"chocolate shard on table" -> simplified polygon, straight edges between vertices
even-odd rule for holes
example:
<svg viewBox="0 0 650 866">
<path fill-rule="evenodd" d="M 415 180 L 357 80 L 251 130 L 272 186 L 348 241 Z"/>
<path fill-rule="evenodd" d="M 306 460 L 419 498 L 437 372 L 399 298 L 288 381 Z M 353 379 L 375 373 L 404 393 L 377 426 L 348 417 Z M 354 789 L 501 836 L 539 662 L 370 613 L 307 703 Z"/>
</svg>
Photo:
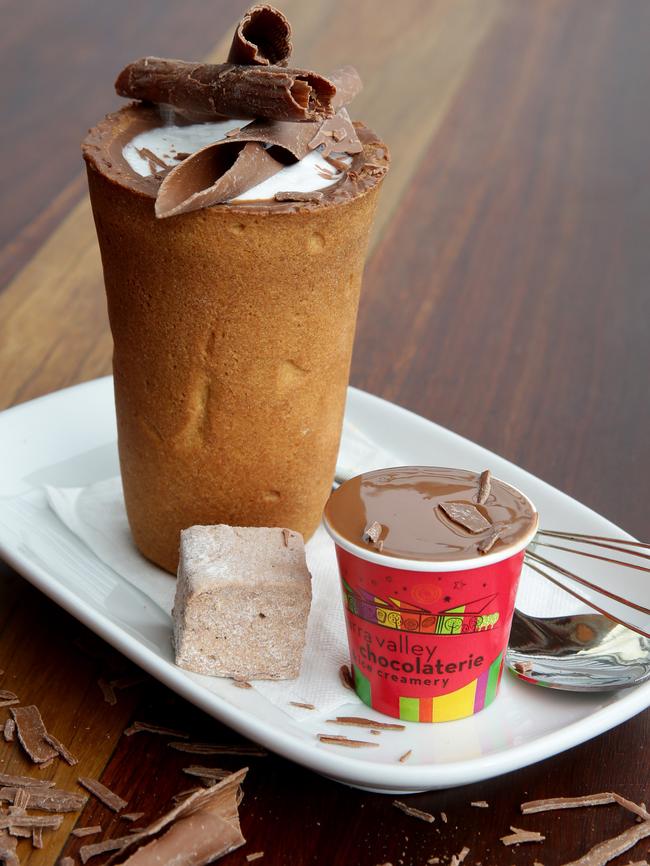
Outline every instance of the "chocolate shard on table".
<svg viewBox="0 0 650 866">
<path fill-rule="evenodd" d="M 245 118 L 266 118 L 297 122 L 323 119 L 333 114 L 332 100 L 337 89 L 330 80 L 312 71 L 275 66 L 239 65 L 230 63 L 214 64 L 195 63 L 158 57 L 145 57 L 129 64 L 120 73 L 115 83 L 116 93 L 124 97 L 173 107 L 176 111 L 194 119 Z"/>
<path fill-rule="evenodd" d="M 303 539 L 299 533 L 292 533 L 287 544 L 281 528 L 216 526 L 193 526 L 181 533 L 180 560 L 173 615 L 176 664 L 188 670 L 209 675 L 245 679 L 293 679 L 299 674 L 311 601 L 311 577 L 306 564 Z"/>
<path fill-rule="evenodd" d="M 80 811 L 88 800 L 84 795 L 55 788 L 48 788 L 44 786 L 35 786 L 27 788 L 18 788 L 14 786 L 0 787 L 0 802 L 14 803 L 19 791 L 25 790 L 28 796 L 26 807 L 30 809 L 36 809 L 49 812 L 59 813 Z"/>
<path fill-rule="evenodd" d="M 292 52 L 291 29 L 289 21 L 278 9 L 266 4 L 259 4 L 251 8 L 246 12 L 237 26 L 227 59 L 228 63 L 285 66 Z"/>
<path fill-rule="evenodd" d="M 460 502 L 441 502 L 437 505 L 451 521 L 473 534 L 481 533 L 491 528 L 490 523 L 473 504 Z"/>
<path fill-rule="evenodd" d="M 11 712 L 16 725 L 16 732 L 20 743 L 33 762 L 42 764 L 56 757 L 59 753 L 46 740 L 47 731 L 37 707 L 31 704 L 31 706 L 12 708 Z"/>
</svg>

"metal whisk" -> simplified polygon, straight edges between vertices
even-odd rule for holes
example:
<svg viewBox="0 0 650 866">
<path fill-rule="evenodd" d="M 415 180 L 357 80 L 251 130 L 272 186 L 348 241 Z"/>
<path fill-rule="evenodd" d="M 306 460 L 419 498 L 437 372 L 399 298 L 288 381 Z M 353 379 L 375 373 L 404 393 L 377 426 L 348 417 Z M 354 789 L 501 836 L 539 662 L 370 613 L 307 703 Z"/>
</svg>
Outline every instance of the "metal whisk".
<svg viewBox="0 0 650 866">
<path fill-rule="evenodd" d="M 646 637 L 650 637 L 650 608 L 641 602 L 650 603 L 650 567 L 635 561 L 640 559 L 650 564 L 650 555 L 646 551 L 650 551 L 650 545 L 637 541 L 571 532 L 540 529 L 525 554 L 524 562 L 529 568 L 600 613 Z M 625 596 L 615 593 L 609 588 L 575 573 L 568 565 L 575 556 L 587 558 L 597 562 L 595 569 L 601 573 L 604 581 L 609 584 L 617 577 L 612 568 L 623 568 L 631 570 L 626 577 Z M 539 552 L 540 548 L 556 550 L 561 553 L 559 562 Z M 616 558 L 593 552 L 593 548 L 617 552 L 624 555 L 626 559 Z"/>
</svg>

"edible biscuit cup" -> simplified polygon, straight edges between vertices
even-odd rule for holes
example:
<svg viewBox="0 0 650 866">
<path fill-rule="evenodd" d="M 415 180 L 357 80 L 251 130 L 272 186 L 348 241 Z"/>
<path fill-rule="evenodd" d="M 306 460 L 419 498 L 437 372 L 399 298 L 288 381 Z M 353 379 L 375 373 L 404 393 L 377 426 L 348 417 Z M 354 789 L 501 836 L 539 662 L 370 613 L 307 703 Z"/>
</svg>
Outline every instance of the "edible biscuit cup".
<svg viewBox="0 0 650 866">
<path fill-rule="evenodd" d="M 450 562 L 402 559 L 358 546 L 333 530 L 325 514 L 325 527 L 335 542 L 355 688 L 363 703 L 388 716 L 411 722 L 446 722 L 470 716 L 491 705 L 498 693 L 525 549 L 537 531 L 537 515 L 529 532 L 515 544 L 474 558 Z"/>
</svg>

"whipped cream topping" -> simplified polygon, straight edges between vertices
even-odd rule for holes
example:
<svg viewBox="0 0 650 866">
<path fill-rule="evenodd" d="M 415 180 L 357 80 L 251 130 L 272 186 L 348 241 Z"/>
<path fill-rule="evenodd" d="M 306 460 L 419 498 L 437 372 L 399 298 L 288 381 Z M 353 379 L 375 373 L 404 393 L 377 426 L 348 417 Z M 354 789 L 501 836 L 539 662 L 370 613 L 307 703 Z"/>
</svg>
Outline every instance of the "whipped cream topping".
<svg viewBox="0 0 650 866">
<path fill-rule="evenodd" d="M 133 171 L 144 178 L 152 174 L 152 159 L 147 157 L 147 152 L 171 169 L 182 161 L 177 155 L 192 153 L 210 144 L 224 139 L 231 130 L 244 128 L 252 121 L 230 119 L 219 122 L 208 122 L 185 125 L 167 124 L 138 134 L 122 148 L 122 156 Z M 237 202 L 248 201 L 272 200 L 277 192 L 313 192 L 329 187 L 339 180 L 343 175 L 324 159 L 317 149 L 302 159 L 281 169 L 278 173 L 232 200 Z M 335 154 L 348 165 L 351 161 L 347 154 Z"/>
</svg>

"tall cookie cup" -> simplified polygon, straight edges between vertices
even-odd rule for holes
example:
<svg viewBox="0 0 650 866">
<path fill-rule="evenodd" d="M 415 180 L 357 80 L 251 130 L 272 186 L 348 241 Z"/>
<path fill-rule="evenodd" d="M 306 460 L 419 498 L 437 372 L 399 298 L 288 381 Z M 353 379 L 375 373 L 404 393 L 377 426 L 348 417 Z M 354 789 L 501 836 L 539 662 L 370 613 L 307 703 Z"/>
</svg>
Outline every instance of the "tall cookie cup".
<svg viewBox="0 0 650 866">
<path fill-rule="evenodd" d="M 128 518 L 136 545 L 146 557 L 171 572 L 176 572 L 180 531 L 192 525 L 287 526 L 309 538 L 316 528 L 331 485 L 337 455 L 366 248 L 383 173 L 363 176 L 363 162 L 388 164 L 386 148 L 365 129 L 357 179 L 315 202 L 263 202 L 213 207 L 159 221 L 154 214 L 154 191 L 142 180 L 116 168 L 118 146 L 128 132 L 135 110 L 127 108 L 101 122 L 84 142 L 90 194 L 100 247 L 114 348 L 113 362 L 120 460 Z"/>
<path fill-rule="evenodd" d="M 483 554 L 461 556 L 457 549 L 449 559 L 384 555 L 382 545 L 367 544 L 358 532 L 358 544 L 348 533 L 341 534 L 341 503 L 335 491 L 325 509 L 325 527 L 335 542 L 355 689 L 362 701 L 377 711 L 405 721 L 426 722 L 447 722 L 472 715 L 491 705 L 498 693 L 525 549 L 537 531 L 537 514 L 527 498 L 509 485 L 496 482 L 530 510 L 517 536 Z M 491 513 L 506 512 L 503 502 L 490 506 Z M 376 490 L 382 481 L 381 471 L 366 475 L 379 478 Z M 391 538 L 387 519 L 381 531 Z M 416 531 L 421 542 L 424 537 L 420 525 Z M 409 467 L 401 468 L 402 480 Z"/>
</svg>

